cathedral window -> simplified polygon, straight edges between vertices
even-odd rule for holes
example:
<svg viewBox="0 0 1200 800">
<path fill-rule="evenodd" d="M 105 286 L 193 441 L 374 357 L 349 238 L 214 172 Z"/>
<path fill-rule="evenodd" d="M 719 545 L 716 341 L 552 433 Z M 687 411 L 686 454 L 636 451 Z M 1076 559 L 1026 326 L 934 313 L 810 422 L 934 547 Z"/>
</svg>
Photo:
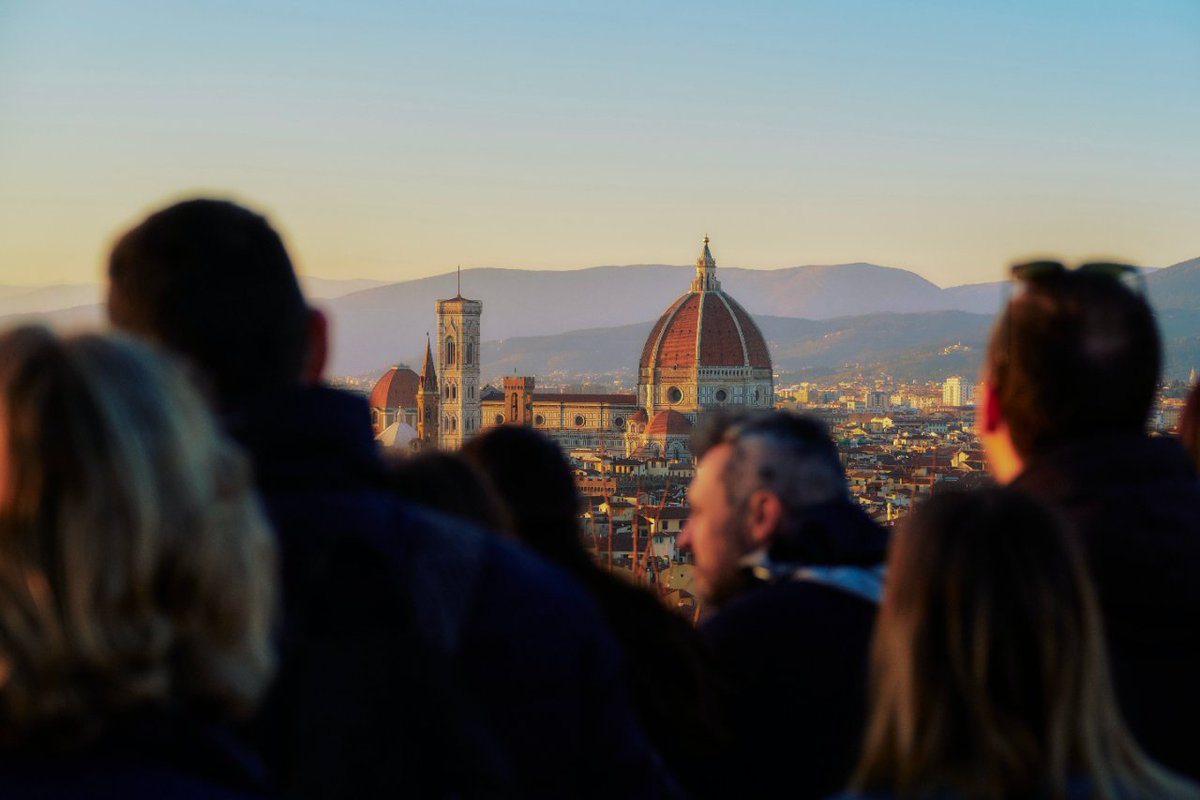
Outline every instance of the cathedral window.
<svg viewBox="0 0 1200 800">
<path fill-rule="evenodd" d="M 576 415 L 574 418 L 574 424 L 578 427 L 582 427 L 585 423 L 585 418 L 581 415 Z"/>
<path fill-rule="evenodd" d="M 718 389 L 715 393 L 715 398 L 717 402 L 724 403 L 728 398 L 728 392 L 724 389 Z"/>
<path fill-rule="evenodd" d="M 683 399 L 683 392 L 677 387 L 669 387 L 667 394 L 667 399 L 670 404 L 677 404 Z"/>
<path fill-rule="evenodd" d="M 445 366 L 453 366 L 455 362 L 455 344 L 452 337 L 447 337 L 445 341 Z"/>
<path fill-rule="evenodd" d="M 473 344 L 469 342 L 466 345 L 464 363 L 468 365 L 473 364 Z"/>
<path fill-rule="evenodd" d="M 540 426 L 545 425 L 545 419 L 543 415 L 539 414 L 534 416 L 535 425 Z"/>
</svg>

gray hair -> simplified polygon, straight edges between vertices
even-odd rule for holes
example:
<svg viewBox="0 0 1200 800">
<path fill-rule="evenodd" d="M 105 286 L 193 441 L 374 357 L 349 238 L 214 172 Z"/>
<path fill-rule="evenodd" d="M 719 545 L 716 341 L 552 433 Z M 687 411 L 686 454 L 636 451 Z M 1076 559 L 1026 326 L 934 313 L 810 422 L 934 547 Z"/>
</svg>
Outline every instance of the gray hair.
<svg viewBox="0 0 1200 800">
<path fill-rule="evenodd" d="M 785 511 L 785 518 L 781 527 L 786 529 L 798 524 L 805 508 L 847 497 L 844 471 L 835 445 L 823 424 L 814 418 L 776 410 L 719 415 L 698 433 L 693 449 L 698 458 L 719 444 L 731 445 L 731 453 L 723 477 L 730 505 L 742 510 L 753 492 L 764 489 L 779 497 Z"/>
</svg>

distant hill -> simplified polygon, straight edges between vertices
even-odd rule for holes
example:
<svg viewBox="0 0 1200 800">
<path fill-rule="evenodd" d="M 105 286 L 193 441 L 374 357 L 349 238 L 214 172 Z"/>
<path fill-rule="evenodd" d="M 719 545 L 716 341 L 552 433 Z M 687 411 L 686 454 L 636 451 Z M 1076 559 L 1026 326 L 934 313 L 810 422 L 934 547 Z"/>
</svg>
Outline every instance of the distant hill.
<svg viewBox="0 0 1200 800">
<path fill-rule="evenodd" d="M 914 377 L 974 374 L 990 320 L 1002 303 L 1007 284 L 999 282 L 940 288 L 908 270 L 859 263 L 766 270 L 719 267 L 721 284 L 759 320 L 780 371 L 811 375 L 887 369 Z M 480 268 L 462 272 L 463 294 L 484 301 L 483 325 L 485 377 L 517 371 L 536 375 L 632 372 L 650 323 L 689 286 L 693 266 L 635 265 L 556 271 Z M 426 335 L 435 327 L 434 301 L 454 295 L 457 276 L 450 273 L 404 282 L 304 280 L 307 293 L 331 316 L 333 343 L 330 374 L 353 375 L 381 372 L 394 362 L 420 363 Z M 1193 327 L 1200 308 L 1200 258 L 1148 273 L 1149 292 L 1158 307 L 1168 348 L 1168 368 L 1173 374 L 1200 365 L 1200 327 Z M 0 326 L 32 315 L 47 322 L 78 326 L 100 321 L 98 286 L 84 284 L 52 287 L 0 287 Z M 942 351 L 960 341 L 966 348 Z"/>
<path fill-rule="evenodd" d="M 484 301 L 482 328 L 486 339 L 549 335 L 592 328 L 607 328 L 653 321 L 689 284 L 695 268 L 663 265 L 603 266 L 572 271 L 543 271 L 479 268 L 462 272 L 463 295 Z M 858 263 L 832 266 L 807 266 L 765 271 L 722 267 L 717 272 L 724 288 L 755 315 L 815 319 L 888 312 L 914 312 L 955 309 L 955 300 L 942 289 L 907 270 Z M 330 314 L 335 330 L 333 364 L 336 374 L 354 374 L 413 357 L 423 346 L 425 333 L 435 328 L 435 300 L 455 294 L 455 275 L 449 273 L 347 295 L 323 304 Z"/>
<path fill-rule="evenodd" d="M 34 314 L 102 303 L 102 288 L 96 283 L 85 284 L 60 284 L 40 286 L 18 286 L 6 285 L 0 286 L 0 317 L 22 314 Z"/>
<path fill-rule="evenodd" d="M 936 377 L 977 372 L 991 317 L 955 311 L 902 314 L 876 314 L 824 320 L 812 320 L 759 315 L 756 319 L 771 350 L 773 364 L 785 380 L 827 376 L 856 371 L 874 372 L 886 366 L 902 365 L 918 356 L 910 369 L 890 370 L 902 379 Z M 500 341 L 486 341 L 483 346 L 483 380 L 494 381 L 506 373 L 532 374 L 546 377 L 611 376 L 630 385 L 636 378 L 637 359 L 653 323 L 647 322 L 633 325 L 574 331 L 553 336 L 517 337 Z M 946 355 L 941 351 L 959 345 Z"/>
</svg>

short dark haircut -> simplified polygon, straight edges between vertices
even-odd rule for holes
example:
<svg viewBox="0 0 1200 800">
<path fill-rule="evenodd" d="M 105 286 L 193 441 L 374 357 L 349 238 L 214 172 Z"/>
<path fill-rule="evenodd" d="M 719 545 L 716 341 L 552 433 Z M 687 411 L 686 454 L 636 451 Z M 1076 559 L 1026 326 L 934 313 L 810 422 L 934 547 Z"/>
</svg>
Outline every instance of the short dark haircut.
<svg viewBox="0 0 1200 800">
<path fill-rule="evenodd" d="M 1153 312 L 1145 298 L 1110 275 L 1066 271 L 1027 283 L 1022 293 L 1010 301 L 995 324 L 987 352 L 986 377 L 994 390 L 1017 453 L 1026 459 L 1065 443 L 1101 434 L 1144 432 L 1156 391 L 1161 362 L 1161 346 Z"/>
<path fill-rule="evenodd" d="M 767 489 L 779 497 L 785 509 L 784 530 L 799 523 L 805 508 L 847 497 L 846 481 L 838 450 L 824 425 L 817 419 L 780 410 L 727 412 L 712 415 L 693 435 L 692 450 L 698 460 L 717 445 L 727 444 L 732 447 L 723 478 L 731 507 L 741 509 L 756 489 Z"/>
<path fill-rule="evenodd" d="M 263 216 L 226 200 L 192 199 L 161 209 L 122 236 L 113 248 L 109 263 L 108 315 L 114 324 L 135 334 L 160 342 L 195 363 L 205 374 L 222 401 L 293 385 L 300 379 L 308 349 L 308 311 L 293 266 L 281 238 Z"/>
</svg>

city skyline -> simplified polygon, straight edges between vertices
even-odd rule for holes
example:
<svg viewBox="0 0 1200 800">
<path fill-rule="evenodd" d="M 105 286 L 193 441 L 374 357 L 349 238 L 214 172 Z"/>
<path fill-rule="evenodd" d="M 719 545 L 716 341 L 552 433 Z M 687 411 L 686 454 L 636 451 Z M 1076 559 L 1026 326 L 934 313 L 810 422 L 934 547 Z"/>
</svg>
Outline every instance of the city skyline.
<svg viewBox="0 0 1200 800">
<path fill-rule="evenodd" d="M 1200 155 L 1193 143 L 1200 119 L 1200 7 L 1180 2 L 898 3 L 611 4 L 565 8 L 549 3 L 431 7 L 366 3 L 345 7 L 216 3 L 185 7 L 131 1 L 115 8 L 68 2 L 10 2 L 0 7 L 0 208 L 0 283 L 94 282 L 113 235 L 170 198 L 201 192 L 232 196 L 268 213 L 287 236 L 300 269 L 313 277 L 399 281 L 473 267 L 574 269 L 607 264 L 686 263 L 681 244 L 712 233 L 722 265 L 765 269 L 862 261 L 912 270 L 940 286 L 999 280 L 1009 262 L 1031 254 L 1114 257 L 1161 267 L 1198 256 L 1193 222 L 1200 209 Z"/>
</svg>

